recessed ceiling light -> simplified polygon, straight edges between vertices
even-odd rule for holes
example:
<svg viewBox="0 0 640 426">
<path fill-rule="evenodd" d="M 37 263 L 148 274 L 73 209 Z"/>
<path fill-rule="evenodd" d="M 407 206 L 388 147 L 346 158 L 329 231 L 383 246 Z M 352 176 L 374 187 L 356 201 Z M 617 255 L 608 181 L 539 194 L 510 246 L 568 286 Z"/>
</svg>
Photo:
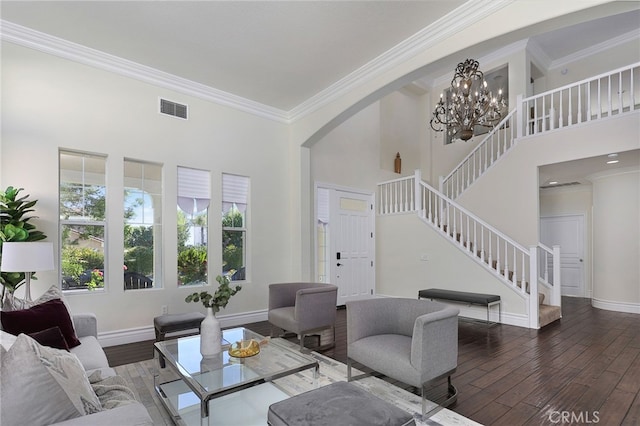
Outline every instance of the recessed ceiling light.
<svg viewBox="0 0 640 426">
<path fill-rule="evenodd" d="M 551 185 L 555 185 L 559 183 L 556 181 L 550 181 L 549 184 Z"/>
<path fill-rule="evenodd" d="M 619 160 L 611 160 L 606 162 L 608 163 L 606 164 L 615 164 L 619 162 Z"/>
<path fill-rule="evenodd" d="M 608 155 L 608 158 L 614 158 L 618 157 L 618 154 L 616 153 L 612 153 Z"/>
</svg>

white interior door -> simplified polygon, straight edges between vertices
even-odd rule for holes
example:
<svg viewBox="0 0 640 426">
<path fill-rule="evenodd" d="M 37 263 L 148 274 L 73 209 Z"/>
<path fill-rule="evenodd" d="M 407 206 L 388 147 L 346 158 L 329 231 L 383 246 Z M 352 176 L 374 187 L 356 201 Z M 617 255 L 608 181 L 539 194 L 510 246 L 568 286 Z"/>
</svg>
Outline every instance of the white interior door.
<svg viewBox="0 0 640 426">
<path fill-rule="evenodd" d="M 541 242 L 549 247 L 556 245 L 560 245 L 561 291 L 561 295 L 580 297 L 585 297 L 584 282 L 584 215 L 568 215 L 570 216 L 544 217 L 540 218 L 541 234 Z"/>
<path fill-rule="evenodd" d="M 373 195 L 350 192 L 339 190 L 332 190 L 330 205 L 330 260 L 331 282 L 339 287 L 337 305 L 342 305 L 351 300 L 361 299 L 373 295 L 375 278 L 374 273 L 374 222 Z"/>
</svg>

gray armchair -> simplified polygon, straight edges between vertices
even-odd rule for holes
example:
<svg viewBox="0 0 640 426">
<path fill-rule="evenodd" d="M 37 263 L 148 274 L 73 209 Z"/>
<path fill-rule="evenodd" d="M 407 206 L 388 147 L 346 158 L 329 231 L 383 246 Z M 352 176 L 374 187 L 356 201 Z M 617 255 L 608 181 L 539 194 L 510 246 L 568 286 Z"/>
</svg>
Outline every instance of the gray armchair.
<svg viewBox="0 0 640 426">
<path fill-rule="evenodd" d="M 271 336 L 274 336 L 273 326 L 297 334 L 300 340 L 300 351 L 304 349 L 304 337 L 329 328 L 333 329 L 333 342 L 330 346 L 335 345 L 335 329 L 337 294 L 337 286 L 329 284 L 302 282 L 293 283 L 286 283 L 270 284 L 269 291 L 268 320 L 272 326 Z"/>
<path fill-rule="evenodd" d="M 446 406 L 451 405 L 457 398 L 457 389 L 451 384 L 451 374 L 457 369 L 458 343 L 458 309 L 434 301 L 399 298 L 381 298 L 347 302 L 347 350 L 348 382 L 363 376 L 352 377 L 351 370 L 353 361 L 401 382 L 418 387 L 422 394 L 422 415 L 426 410 L 426 391 L 432 383 L 444 377 L 448 378 L 447 398 L 439 405 Z"/>
</svg>

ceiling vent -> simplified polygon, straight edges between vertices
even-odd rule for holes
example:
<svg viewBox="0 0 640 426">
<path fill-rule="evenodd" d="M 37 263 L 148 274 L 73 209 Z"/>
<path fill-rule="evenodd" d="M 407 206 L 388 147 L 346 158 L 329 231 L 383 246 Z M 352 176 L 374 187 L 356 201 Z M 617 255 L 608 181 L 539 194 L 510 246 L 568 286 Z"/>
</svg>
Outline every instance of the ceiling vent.
<svg viewBox="0 0 640 426">
<path fill-rule="evenodd" d="M 557 184 L 540 186 L 541 189 L 554 188 L 569 186 L 579 185 L 582 183 L 575 181 L 573 182 L 561 183 Z"/>
<path fill-rule="evenodd" d="M 172 116 L 183 119 L 187 119 L 187 112 L 188 106 L 174 102 L 164 99 L 160 99 L 160 113 Z"/>
</svg>

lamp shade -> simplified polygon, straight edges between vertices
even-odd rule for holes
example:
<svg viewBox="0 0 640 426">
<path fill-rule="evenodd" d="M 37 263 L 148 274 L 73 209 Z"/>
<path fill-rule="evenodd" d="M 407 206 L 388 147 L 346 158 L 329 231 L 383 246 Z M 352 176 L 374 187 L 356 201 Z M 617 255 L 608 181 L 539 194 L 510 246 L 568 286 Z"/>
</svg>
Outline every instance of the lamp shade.
<svg viewBox="0 0 640 426">
<path fill-rule="evenodd" d="M 53 245 L 51 242 L 4 242 L 2 245 L 2 254 L 0 266 L 0 271 L 7 272 L 30 272 L 54 270 Z"/>
</svg>

